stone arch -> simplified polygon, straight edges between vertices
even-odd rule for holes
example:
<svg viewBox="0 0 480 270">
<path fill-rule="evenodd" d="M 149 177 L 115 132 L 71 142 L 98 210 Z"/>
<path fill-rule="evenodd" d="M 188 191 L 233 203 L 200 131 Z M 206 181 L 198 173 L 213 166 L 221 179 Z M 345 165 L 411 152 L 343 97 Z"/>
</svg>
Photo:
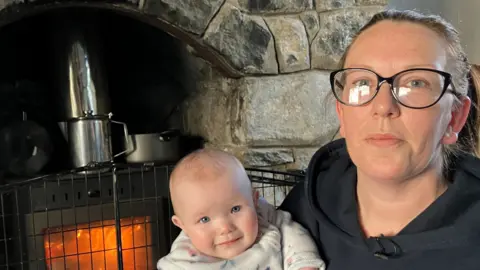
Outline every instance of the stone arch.
<svg viewBox="0 0 480 270">
<path fill-rule="evenodd" d="M 194 54 L 206 60 L 216 67 L 228 77 L 236 78 L 253 75 L 272 75 L 318 69 L 330 69 L 335 68 L 350 36 L 374 13 L 382 9 L 387 0 L 326 1 L 311 0 L 135 0 L 0 0 L 0 27 L 25 17 L 44 12 L 55 8 L 88 7 L 111 10 L 121 15 L 128 16 L 160 29 L 186 43 L 193 49 Z"/>
<path fill-rule="evenodd" d="M 44 1 L 40 0 L 23 4 L 21 0 L 5 4 L 0 2 L 0 28 L 26 18 L 56 9 L 66 9 L 79 7 L 109 10 L 123 16 L 127 16 L 162 30 L 184 42 L 191 47 L 196 55 L 208 61 L 229 77 L 237 78 L 247 74 L 278 74 L 278 66 L 275 53 L 273 36 L 270 32 L 265 22 L 261 17 L 249 16 L 242 12 L 236 7 L 222 0 L 200 0 L 184 2 L 176 1 L 121 0 L 109 1 Z M 239 24 L 244 24 L 240 34 L 233 35 Z"/>
</svg>

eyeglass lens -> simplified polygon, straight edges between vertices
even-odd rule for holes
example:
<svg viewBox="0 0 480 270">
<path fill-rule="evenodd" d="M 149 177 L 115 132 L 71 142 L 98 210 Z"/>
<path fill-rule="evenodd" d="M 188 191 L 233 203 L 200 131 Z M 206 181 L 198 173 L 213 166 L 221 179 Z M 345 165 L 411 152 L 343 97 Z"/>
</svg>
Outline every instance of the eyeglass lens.
<svg viewBox="0 0 480 270">
<path fill-rule="evenodd" d="M 419 108 L 428 106 L 436 102 L 442 94 L 445 82 L 445 78 L 441 75 L 433 71 L 421 70 L 407 70 L 397 75 L 394 80 L 392 85 L 394 98 L 402 104 L 406 106 Z M 343 103 L 356 106 L 365 104 L 373 99 L 379 86 L 379 81 L 377 75 L 371 71 L 362 69 L 348 69 L 337 73 L 334 78 L 334 83 L 333 87 L 337 98 Z"/>
</svg>

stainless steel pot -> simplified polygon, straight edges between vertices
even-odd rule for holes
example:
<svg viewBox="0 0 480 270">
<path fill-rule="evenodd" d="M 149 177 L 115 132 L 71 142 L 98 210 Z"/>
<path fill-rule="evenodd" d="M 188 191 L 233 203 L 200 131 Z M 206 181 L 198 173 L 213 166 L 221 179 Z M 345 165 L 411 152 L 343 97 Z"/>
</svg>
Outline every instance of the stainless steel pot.
<svg viewBox="0 0 480 270">
<path fill-rule="evenodd" d="M 133 150 L 133 148 L 127 148 L 121 152 L 116 154 L 112 154 L 111 131 L 110 124 L 119 124 L 123 126 L 125 140 L 124 144 L 128 147 L 133 147 L 127 143 L 128 139 L 128 130 L 125 123 L 111 120 L 109 116 L 104 117 L 94 116 L 81 118 L 72 119 L 67 122 L 60 122 L 59 124 L 68 142 L 73 165 L 76 168 L 98 163 L 112 162 L 114 158 Z"/>
<path fill-rule="evenodd" d="M 143 163 L 154 162 L 167 163 L 179 161 L 181 155 L 180 142 L 180 132 L 177 130 L 168 130 L 160 133 L 132 134 L 128 136 L 129 140 L 125 146 L 126 149 L 134 149 L 126 153 L 126 161 L 129 163 Z"/>
</svg>

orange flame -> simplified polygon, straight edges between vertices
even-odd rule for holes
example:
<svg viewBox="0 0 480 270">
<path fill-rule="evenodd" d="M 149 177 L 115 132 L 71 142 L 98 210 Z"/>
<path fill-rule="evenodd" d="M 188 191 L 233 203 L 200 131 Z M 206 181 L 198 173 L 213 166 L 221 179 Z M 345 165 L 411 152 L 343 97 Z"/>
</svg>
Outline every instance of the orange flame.
<svg viewBox="0 0 480 270">
<path fill-rule="evenodd" d="M 44 240 L 44 244 L 47 267 L 50 270 L 84 269 L 107 270 L 114 270 L 118 269 L 117 258 L 117 251 L 116 230 L 114 220 L 108 220 L 84 224 L 51 228 L 45 229 Z M 123 269 L 133 270 L 154 269 L 153 263 L 154 261 L 152 250 L 152 239 L 150 218 L 146 217 L 134 217 L 130 218 L 121 219 L 121 234 L 123 265 Z"/>
</svg>

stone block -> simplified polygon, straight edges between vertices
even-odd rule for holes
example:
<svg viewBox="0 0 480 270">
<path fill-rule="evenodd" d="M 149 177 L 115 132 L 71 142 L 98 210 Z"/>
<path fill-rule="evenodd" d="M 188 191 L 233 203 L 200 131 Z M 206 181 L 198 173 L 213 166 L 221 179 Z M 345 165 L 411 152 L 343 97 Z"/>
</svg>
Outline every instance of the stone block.
<svg viewBox="0 0 480 270">
<path fill-rule="evenodd" d="M 319 13 L 320 29 L 311 46 L 312 68 L 325 69 L 334 69 L 338 68 L 339 60 L 355 35 L 370 19 L 374 14 L 384 9 L 383 7 L 376 6 L 362 7 L 347 9 L 343 9 Z"/>
<path fill-rule="evenodd" d="M 292 149 L 283 149 L 247 149 L 243 154 L 242 161 L 245 166 L 250 167 L 269 167 L 273 166 L 286 164 L 294 162 L 294 158 Z"/>
<path fill-rule="evenodd" d="M 181 0 L 183 1 L 175 0 L 145 0 L 144 11 L 147 14 L 154 15 L 165 20 L 186 31 L 199 35 L 203 33 L 212 19 L 224 2 L 224 0 Z"/>
<path fill-rule="evenodd" d="M 305 27 L 309 42 L 310 45 L 311 43 L 317 34 L 320 28 L 318 15 L 316 11 L 308 11 L 300 14 L 300 18 L 302 21 Z"/>
<path fill-rule="evenodd" d="M 241 8 L 253 13 L 287 13 L 300 12 L 309 9 L 313 9 L 313 0 L 238 0 L 238 3 Z"/>
<path fill-rule="evenodd" d="M 328 10 L 339 9 L 350 7 L 354 5 L 355 4 L 355 0 L 316 0 L 316 9 L 319 13 L 320 12 Z"/>
<path fill-rule="evenodd" d="M 329 73 L 315 70 L 271 77 L 250 77 L 244 78 L 239 81 L 237 93 L 236 108 L 232 108 L 232 130 L 233 142 L 239 145 L 260 146 L 306 145 L 318 145 L 328 140 L 331 133 L 338 125 L 333 99 L 326 97 L 330 96 Z"/>
<path fill-rule="evenodd" d="M 219 76 L 198 83 L 196 92 L 191 95 L 184 103 L 182 107 L 183 117 L 183 126 L 186 133 L 201 136 L 209 143 L 215 145 L 227 145 L 231 144 L 231 132 L 230 114 L 232 91 L 235 87 L 234 85 L 236 80 Z"/>
<path fill-rule="evenodd" d="M 274 37 L 277 56 L 279 67 L 279 71 L 282 73 L 287 73 L 296 71 L 305 70 L 310 68 L 310 60 L 309 43 L 305 27 L 302 21 L 297 17 L 289 17 L 284 16 L 280 17 L 267 17 L 265 20 Z"/>
<path fill-rule="evenodd" d="M 309 163 L 311 159 L 315 153 L 323 144 L 321 145 L 316 146 L 318 147 L 298 148 L 293 149 L 294 155 L 295 160 L 294 163 L 289 166 L 289 168 L 303 170 L 307 168 Z M 329 142 L 330 141 L 325 141 L 324 145 L 325 144 Z M 332 137 L 333 135 L 334 131 L 333 133 L 332 131 Z"/>
<path fill-rule="evenodd" d="M 211 22 L 204 36 L 205 43 L 217 50 L 238 70 L 250 74 L 274 74 L 278 73 L 278 63 L 277 63 L 273 37 L 268 28 L 263 18 L 246 14 L 237 8 L 227 2 Z"/>
</svg>

